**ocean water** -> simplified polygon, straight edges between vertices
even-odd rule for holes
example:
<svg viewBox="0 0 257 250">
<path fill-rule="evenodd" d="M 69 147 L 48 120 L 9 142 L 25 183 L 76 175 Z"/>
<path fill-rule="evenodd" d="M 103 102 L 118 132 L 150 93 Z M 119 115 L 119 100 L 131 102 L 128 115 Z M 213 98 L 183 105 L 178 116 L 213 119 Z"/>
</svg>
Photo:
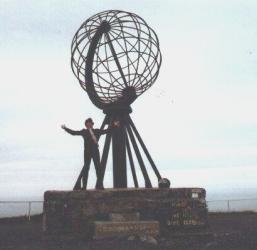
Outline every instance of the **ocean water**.
<svg viewBox="0 0 257 250">
<path fill-rule="evenodd" d="M 5 203 L 7 202 L 1 203 L 0 201 L 0 218 L 10 217 L 19 216 L 28 216 L 29 214 L 29 210 L 30 208 L 30 215 L 33 215 L 42 213 L 43 209 L 43 201 L 41 202 L 31 202 L 31 207 L 29 208 L 29 203 L 27 202 L 21 203 L 11 202 Z"/>
<path fill-rule="evenodd" d="M 220 210 L 221 212 L 228 211 L 253 211 L 257 212 L 257 189 L 253 188 L 244 189 L 240 189 L 234 188 L 235 189 L 221 190 L 213 190 L 207 191 L 207 196 L 206 198 L 209 211 L 219 212 Z"/>
</svg>

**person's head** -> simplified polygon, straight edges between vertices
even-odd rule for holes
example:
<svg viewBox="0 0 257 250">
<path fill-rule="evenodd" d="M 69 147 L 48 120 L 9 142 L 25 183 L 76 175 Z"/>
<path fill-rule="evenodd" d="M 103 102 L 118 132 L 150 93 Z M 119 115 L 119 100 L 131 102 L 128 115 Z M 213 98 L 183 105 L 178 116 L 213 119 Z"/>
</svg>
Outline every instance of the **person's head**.
<svg viewBox="0 0 257 250">
<path fill-rule="evenodd" d="M 94 123 L 92 119 L 90 118 L 89 118 L 85 120 L 85 125 L 87 129 L 92 128 L 93 128 Z"/>
</svg>

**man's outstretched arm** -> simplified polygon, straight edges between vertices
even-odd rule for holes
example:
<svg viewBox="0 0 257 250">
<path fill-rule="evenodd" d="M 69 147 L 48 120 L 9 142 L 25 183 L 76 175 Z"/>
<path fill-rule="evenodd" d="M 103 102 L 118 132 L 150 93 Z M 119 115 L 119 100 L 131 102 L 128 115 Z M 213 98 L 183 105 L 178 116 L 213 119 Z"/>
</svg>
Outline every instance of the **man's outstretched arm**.
<svg viewBox="0 0 257 250">
<path fill-rule="evenodd" d="M 63 129 L 68 133 L 72 135 L 82 135 L 82 130 L 78 131 L 73 130 L 68 128 L 64 125 L 62 125 L 61 128 Z"/>
<path fill-rule="evenodd" d="M 120 127 L 120 122 L 118 121 L 114 121 L 111 126 L 108 127 L 110 128 L 100 130 L 99 128 L 99 134 L 101 135 L 106 134 L 110 131 L 114 129 L 116 127 Z"/>
</svg>

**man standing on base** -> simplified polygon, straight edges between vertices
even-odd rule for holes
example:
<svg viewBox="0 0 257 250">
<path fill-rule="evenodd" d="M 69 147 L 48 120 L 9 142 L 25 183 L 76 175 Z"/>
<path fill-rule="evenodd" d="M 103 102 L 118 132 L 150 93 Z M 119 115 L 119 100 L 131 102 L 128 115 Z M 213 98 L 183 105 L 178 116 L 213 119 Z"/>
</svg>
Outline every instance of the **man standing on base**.
<svg viewBox="0 0 257 250">
<path fill-rule="evenodd" d="M 83 137 L 84 141 L 84 165 L 82 171 L 82 177 L 83 189 L 86 189 L 88 177 L 89 168 L 90 166 L 91 160 L 92 158 L 94 163 L 97 179 L 97 180 L 95 188 L 98 189 L 104 189 L 103 184 L 103 178 L 101 178 L 100 154 L 99 152 L 98 145 L 98 141 L 101 135 L 107 133 L 109 129 L 104 130 L 98 129 L 93 129 L 94 121 L 90 118 L 89 118 L 85 121 L 85 125 L 86 129 L 83 129 L 78 131 L 72 130 L 68 128 L 64 125 L 61 126 L 65 131 L 72 135 L 79 135 Z M 81 184 L 77 182 L 74 189 L 79 189 Z M 114 126 L 118 126 L 118 122 L 114 122 Z M 80 182 L 80 178 L 77 180 Z"/>
</svg>

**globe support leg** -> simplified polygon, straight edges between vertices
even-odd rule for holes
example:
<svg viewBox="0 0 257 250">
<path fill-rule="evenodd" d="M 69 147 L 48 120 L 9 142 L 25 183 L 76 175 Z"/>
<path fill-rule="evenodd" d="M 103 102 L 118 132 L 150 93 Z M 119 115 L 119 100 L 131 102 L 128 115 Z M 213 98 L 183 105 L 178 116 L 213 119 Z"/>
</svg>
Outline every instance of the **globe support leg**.
<svg viewBox="0 0 257 250">
<path fill-rule="evenodd" d="M 135 187 L 137 188 L 139 187 L 137 178 L 135 168 L 132 154 L 130 145 L 128 135 L 127 137 L 127 132 L 126 135 L 126 147 L 127 151 L 130 164 L 131 168 L 131 172 L 132 174 Z"/>
<path fill-rule="evenodd" d="M 110 146 L 111 140 L 111 133 L 110 128 L 112 121 L 106 114 L 105 120 L 107 121 L 110 120 L 109 123 L 108 131 L 105 139 L 105 142 L 104 146 L 101 160 L 100 165 L 101 166 L 100 171 L 100 179 L 99 181 L 102 185 L 103 183 L 104 178 L 106 167 L 106 166 L 108 158 Z"/>
<path fill-rule="evenodd" d="M 124 125 L 121 121 L 120 127 L 113 129 L 112 136 L 112 141 L 113 161 L 113 184 L 114 188 L 127 188 L 127 177 L 126 156 L 126 133 Z"/>
<path fill-rule="evenodd" d="M 134 124 L 130 116 L 128 116 L 128 121 L 132 128 L 144 152 L 152 167 L 159 181 L 162 178 L 154 162 L 145 145 L 143 141 Z"/>
<path fill-rule="evenodd" d="M 145 187 L 147 188 L 151 188 L 152 186 L 151 182 L 149 177 L 143 160 L 138 147 L 134 136 L 132 130 L 130 126 L 130 124 L 126 124 L 128 125 L 126 126 L 129 137 L 131 141 L 137 157 L 139 165 L 141 169 L 145 182 Z"/>
</svg>

